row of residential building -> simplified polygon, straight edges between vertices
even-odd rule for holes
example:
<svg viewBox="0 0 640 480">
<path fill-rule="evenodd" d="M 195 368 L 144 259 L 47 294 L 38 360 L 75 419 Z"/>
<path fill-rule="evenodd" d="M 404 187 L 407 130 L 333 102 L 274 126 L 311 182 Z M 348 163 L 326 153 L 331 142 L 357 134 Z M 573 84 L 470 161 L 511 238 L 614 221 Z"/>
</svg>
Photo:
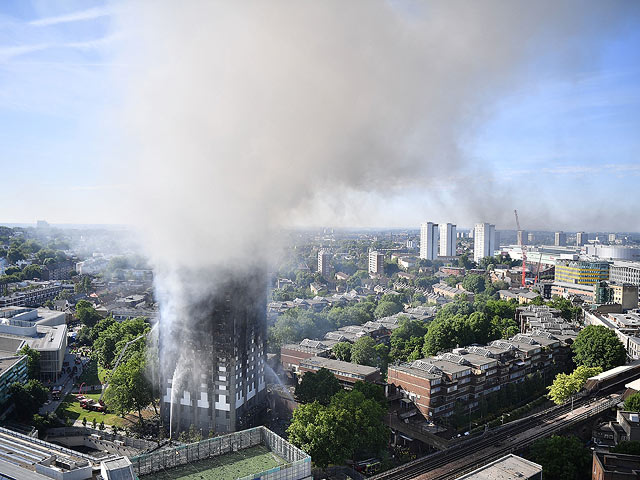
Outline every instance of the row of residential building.
<svg viewBox="0 0 640 480">
<path fill-rule="evenodd" d="M 25 306 L 39 306 L 48 300 L 53 300 L 66 286 L 59 282 L 25 282 L 25 287 L 6 296 L 0 296 L 0 308 L 14 306 L 20 307 Z M 73 290 L 73 284 L 69 287 Z"/>
</svg>

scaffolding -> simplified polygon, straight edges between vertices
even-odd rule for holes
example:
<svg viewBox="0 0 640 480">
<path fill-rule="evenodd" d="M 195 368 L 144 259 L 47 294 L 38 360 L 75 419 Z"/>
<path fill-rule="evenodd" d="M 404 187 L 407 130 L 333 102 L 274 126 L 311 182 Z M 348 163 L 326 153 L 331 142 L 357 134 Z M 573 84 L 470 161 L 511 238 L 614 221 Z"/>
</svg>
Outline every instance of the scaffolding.
<svg viewBox="0 0 640 480">
<path fill-rule="evenodd" d="M 271 431 L 264 427 L 258 427 L 204 440 L 198 442 L 165 449 L 131 458 L 135 474 L 140 477 L 199 461 L 261 445 L 266 446 L 271 452 L 285 460 L 285 464 L 263 472 L 255 472 L 238 480 L 303 480 L 311 477 L 311 457 L 307 454 Z"/>
</svg>

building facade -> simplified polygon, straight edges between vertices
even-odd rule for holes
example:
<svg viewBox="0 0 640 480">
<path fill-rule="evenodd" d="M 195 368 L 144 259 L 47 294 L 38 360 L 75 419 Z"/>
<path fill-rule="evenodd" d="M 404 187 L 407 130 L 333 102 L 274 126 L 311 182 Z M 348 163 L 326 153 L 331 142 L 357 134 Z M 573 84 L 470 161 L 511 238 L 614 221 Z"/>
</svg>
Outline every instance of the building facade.
<svg viewBox="0 0 640 480">
<path fill-rule="evenodd" d="M 586 260 L 568 260 L 560 259 L 556 261 L 554 281 L 570 284 L 589 285 L 595 285 L 602 281 L 609 280 L 609 262 L 604 261 Z"/>
<path fill-rule="evenodd" d="M 9 399 L 9 387 L 16 382 L 23 384 L 27 382 L 28 378 L 28 374 L 27 363 L 28 357 L 23 355 L 24 356 L 15 356 L 0 358 L 0 405 L 4 405 Z"/>
<path fill-rule="evenodd" d="M 266 274 L 256 268 L 252 272 L 244 274 L 231 273 L 213 287 L 211 295 L 185 299 L 185 310 L 189 313 L 175 319 L 160 331 L 159 346 L 162 393 L 161 414 L 164 425 L 170 426 L 171 433 L 187 430 L 192 426 L 206 434 L 232 432 L 253 424 L 266 405 L 266 388 L 264 372 L 266 360 L 266 295 L 267 287 Z"/>
<path fill-rule="evenodd" d="M 382 253 L 375 251 L 371 251 L 368 258 L 369 262 L 368 263 L 368 272 L 371 274 L 375 274 L 380 275 L 384 273 L 384 256 Z"/>
<path fill-rule="evenodd" d="M 609 275 L 610 281 L 622 284 L 627 283 L 633 285 L 640 286 L 640 262 L 622 261 L 614 261 L 612 265 L 610 265 Z"/>
<path fill-rule="evenodd" d="M 439 251 L 439 230 L 438 225 L 431 222 L 421 223 L 420 238 L 420 258 L 430 260 L 437 258 Z"/>
<path fill-rule="evenodd" d="M 494 255 L 495 249 L 495 226 L 488 223 L 477 223 L 474 228 L 474 261 L 478 262 L 483 258 Z"/>
<path fill-rule="evenodd" d="M 487 396 L 506 388 L 510 384 L 517 384 L 523 382 L 528 374 L 552 372 L 560 362 L 569 358 L 570 347 L 568 343 L 547 332 L 535 331 L 527 334 L 519 334 L 507 340 L 496 340 L 485 346 L 473 346 L 454 349 L 452 353 L 445 353 L 412 362 L 388 366 L 387 382 L 394 385 L 404 396 L 413 402 L 418 410 L 429 420 L 437 421 L 452 415 L 457 411 L 471 412 L 478 409 Z"/>
<path fill-rule="evenodd" d="M 576 246 L 582 246 L 587 244 L 588 240 L 588 234 L 585 232 L 577 232 L 576 235 Z"/>
<path fill-rule="evenodd" d="M 554 239 L 554 245 L 557 246 L 566 246 L 566 235 L 564 232 L 560 231 L 559 232 L 555 232 Z"/>
<path fill-rule="evenodd" d="M 527 245 L 528 243 L 528 235 L 526 231 L 522 230 L 518 230 L 517 233 L 517 245 Z"/>
<path fill-rule="evenodd" d="M 456 225 L 449 223 L 445 224 L 441 224 L 439 227 L 439 256 L 446 257 L 451 257 L 456 256 Z"/>
<path fill-rule="evenodd" d="M 326 276 L 329 274 L 330 264 L 330 254 L 328 251 L 321 249 L 318 253 L 318 266 L 317 264 L 318 271 L 322 276 Z"/>
</svg>

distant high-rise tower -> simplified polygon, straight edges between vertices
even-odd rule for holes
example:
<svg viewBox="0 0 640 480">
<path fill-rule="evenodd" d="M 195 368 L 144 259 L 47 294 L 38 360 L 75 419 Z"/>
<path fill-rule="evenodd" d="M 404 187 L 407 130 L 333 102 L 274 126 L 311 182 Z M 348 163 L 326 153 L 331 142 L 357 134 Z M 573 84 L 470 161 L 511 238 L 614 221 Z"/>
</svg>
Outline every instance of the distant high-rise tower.
<svg viewBox="0 0 640 480">
<path fill-rule="evenodd" d="M 318 272 L 323 276 L 329 275 L 330 263 L 329 265 L 330 259 L 330 254 L 328 251 L 321 249 L 318 253 Z"/>
<path fill-rule="evenodd" d="M 587 244 L 588 240 L 588 234 L 584 232 L 577 232 L 576 235 L 576 245 L 578 246 L 582 246 Z"/>
<path fill-rule="evenodd" d="M 378 274 L 382 274 L 384 271 L 384 255 L 376 251 L 370 251 L 369 254 L 369 265 L 368 269 L 369 273 Z"/>
<path fill-rule="evenodd" d="M 617 235 L 615 233 L 612 233 L 608 234 L 608 242 L 611 243 L 615 243 L 617 238 Z"/>
<path fill-rule="evenodd" d="M 517 233 L 517 245 L 527 245 L 528 241 L 527 232 L 523 230 L 518 230 Z"/>
<path fill-rule="evenodd" d="M 495 227 L 494 230 L 494 250 L 499 250 L 500 248 L 500 240 L 501 242 L 500 232 L 495 230 Z M 493 254 L 494 253 L 490 254 L 493 255 Z"/>
<path fill-rule="evenodd" d="M 559 232 L 555 232 L 555 246 L 566 246 L 566 235 L 564 232 L 560 231 Z"/>
<path fill-rule="evenodd" d="M 432 260 L 438 257 L 439 237 L 438 225 L 431 222 L 421 223 L 420 250 L 420 258 L 425 259 Z"/>
<path fill-rule="evenodd" d="M 485 257 L 494 255 L 495 247 L 495 226 L 488 223 L 477 223 L 474 228 L 474 261 L 478 262 Z"/>
<path fill-rule="evenodd" d="M 260 414 L 266 407 L 266 386 L 264 373 L 266 358 L 266 298 L 267 284 L 265 272 L 255 268 L 251 273 L 217 272 L 210 277 L 221 279 L 211 285 L 211 294 L 205 297 L 201 294 L 203 286 L 195 283 L 195 278 L 185 278 L 183 303 L 171 307 L 179 310 L 179 314 L 168 314 L 173 320 L 168 320 L 161 315 L 159 345 L 161 396 L 161 414 L 164 425 L 169 425 L 172 433 L 188 430 L 192 427 L 204 434 L 231 432 L 255 425 Z M 193 275 L 198 279 L 206 278 L 201 275 Z"/>
<path fill-rule="evenodd" d="M 535 242 L 535 237 L 534 233 L 529 232 L 527 237 L 528 239 L 528 245 L 533 245 Z"/>
<path fill-rule="evenodd" d="M 448 224 L 441 224 L 439 227 L 439 255 L 445 257 L 449 257 L 456 256 L 456 224 L 446 223 Z"/>
</svg>

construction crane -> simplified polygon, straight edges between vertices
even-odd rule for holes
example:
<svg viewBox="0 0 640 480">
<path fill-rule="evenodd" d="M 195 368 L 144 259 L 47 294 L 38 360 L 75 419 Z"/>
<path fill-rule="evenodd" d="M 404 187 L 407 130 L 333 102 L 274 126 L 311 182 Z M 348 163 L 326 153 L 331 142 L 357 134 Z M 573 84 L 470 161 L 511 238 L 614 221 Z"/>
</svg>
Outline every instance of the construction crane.
<svg viewBox="0 0 640 480">
<path fill-rule="evenodd" d="M 536 270 L 536 274 L 534 284 L 537 284 L 539 281 L 539 276 L 541 265 L 542 253 L 540 253 L 539 259 Z"/>
<path fill-rule="evenodd" d="M 522 287 L 526 287 L 526 271 L 527 251 L 526 246 L 523 241 L 522 237 L 521 235 L 517 245 L 521 246 L 522 256 L 522 276 L 521 283 Z M 518 216 L 517 210 L 514 210 L 515 217 L 517 226 L 517 231 L 522 232 Z"/>
</svg>

